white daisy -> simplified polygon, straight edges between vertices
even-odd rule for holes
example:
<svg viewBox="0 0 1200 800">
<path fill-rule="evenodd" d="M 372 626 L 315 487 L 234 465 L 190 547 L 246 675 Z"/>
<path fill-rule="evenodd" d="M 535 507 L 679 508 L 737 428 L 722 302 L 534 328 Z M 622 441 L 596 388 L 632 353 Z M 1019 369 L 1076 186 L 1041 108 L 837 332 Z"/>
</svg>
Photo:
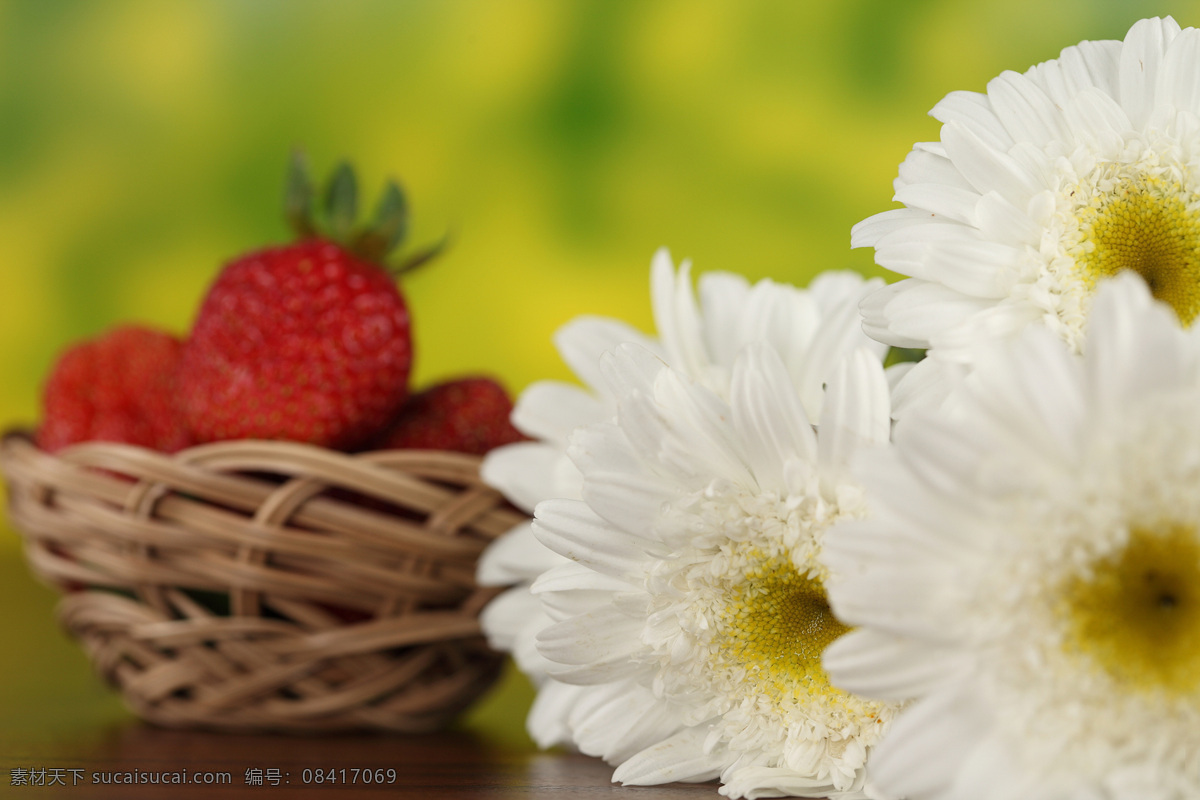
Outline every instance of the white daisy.
<svg viewBox="0 0 1200 800">
<path fill-rule="evenodd" d="M 857 309 L 862 297 L 883 285 L 880 279 L 866 280 L 852 272 L 830 272 L 817 277 L 806 291 L 765 279 L 752 285 L 744 277 L 722 272 L 706 273 L 699 278 L 699 301 L 693 292 L 688 261 L 676 271 L 666 250 L 657 252 L 651 268 L 652 307 L 660 339 L 654 339 L 617 320 L 584 316 L 565 325 L 554 338 L 560 354 L 584 386 L 552 381 L 535 382 L 519 397 L 513 416 L 514 425 L 536 440 L 499 448 L 488 455 L 481 470 L 485 480 L 530 514 L 541 500 L 556 498 L 580 499 L 582 477 L 565 453 L 569 436 L 576 427 L 613 419 L 617 401 L 600 374 L 600 355 L 626 341 L 639 344 L 725 398 L 736 352 L 747 342 L 768 342 L 788 364 L 791 386 L 812 419 L 821 413 L 822 385 L 838 359 L 864 345 L 880 356 L 886 348 L 863 335 Z M 520 668 L 540 689 L 528 721 L 529 732 L 540 745 L 574 744 L 586 753 L 608 758 L 614 754 L 591 738 L 587 707 L 579 704 L 580 688 L 545 678 L 546 664 L 535 648 L 536 634 L 551 623 L 538 600 L 529 592 L 529 584 L 549 568 L 568 560 L 539 544 L 526 523 L 505 535 L 484 553 L 477 576 L 483 585 L 516 585 L 485 608 L 482 621 L 493 648 L 511 653 Z"/>
<path fill-rule="evenodd" d="M 1122 41 L 1085 41 L 1022 74 L 1006 72 L 989 82 L 986 94 L 960 91 L 947 95 L 930 113 L 943 123 L 939 142 L 917 144 L 900 168 L 894 196 L 907 207 L 867 218 L 852 229 L 853 246 L 875 246 L 877 263 L 911 278 L 887 287 L 863 303 L 868 333 L 897 347 L 932 348 L 932 359 L 913 370 L 906 383 L 936 384 L 942 380 L 942 364 L 968 360 L 975 339 L 1009 336 L 1028 326 L 1047 327 L 1079 352 L 1097 283 L 1126 269 L 1143 275 L 1155 296 L 1171 305 L 1186 325 L 1200 313 L 1200 32 L 1163 18 L 1139 21 Z M 925 388 L 909 386 L 896 401 Z"/>
<path fill-rule="evenodd" d="M 973 377 L 962 386 L 955 420 L 916 413 L 897 424 L 894 448 L 864 461 L 860 471 L 872 502 L 872 517 L 831 531 L 823 556 L 835 576 L 829 587 L 832 608 L 855 631 L 827 649 L 824 663 L 836 685 L 882 699 L 916 698 L 872 757 L 872 780 L 885 792 L 912 798 L 1003 800 L 1060 798 L 1178 800 L 1200 799 L 1200 414 L 1200 331 L 1184 332 L 1170 309 L 1153 301 L 1140 277 L 1126 274 L 1099 288 L 1089 322 L 1087 351 L 1081 360 L 1043 329 L 979 353 Z"/>
<path fill-rule="evenodd" d="M 636 784 L 721 779 L 730 797 L 862 795 L 865 758 L 893 713 L 891 704 L 861 700 L 830 686 L 819 664 L 823 648 L 846 630 L 830 613 L 824 594 L 825 570 L 817 560 L 831 523 L 864 514 L 864 494 L 847 476 L 846 464 L 861 445 L 885 442 L 889 434 L 888 386 L 877 354 L 860 349 L 840 363 L 829 380 L 817 436 L 787 368 L 773 347 L 752 343 L 734 360 L 727 400 L 635 345 L 624 345 L 603 359 L 611 394 L 619 399 L 616 420 L 575 431 L 569 453 L 583 475 L 582 500 L 550 500 L 537 505 L 534 529 L 542 543 L 572 561 L 547 572 L 532 588 L 556 623 L 538 634 L 538 650 L 553 664 L 550 675 L 579 689 L 579 703 L 588 707 L 589 738 L 617 768 L 613 780 Z"/>
</svg>

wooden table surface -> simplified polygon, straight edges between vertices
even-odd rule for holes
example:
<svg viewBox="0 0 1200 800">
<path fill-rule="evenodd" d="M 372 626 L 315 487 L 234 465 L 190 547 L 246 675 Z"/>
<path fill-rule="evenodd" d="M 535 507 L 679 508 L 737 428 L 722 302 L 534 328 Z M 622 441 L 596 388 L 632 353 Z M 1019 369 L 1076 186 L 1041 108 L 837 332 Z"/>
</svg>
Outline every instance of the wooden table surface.
<svg viewBox="0 0 1200 800">
<path fill-rule="evenodd" d="M 523 715 L 532 694 L 522 678 L 510 672 L 499 688 L 454 730 L 429 736 L 366 735 L 344 736 L 253 736 L 165 730 L 143 724 L 126 712 L 117 696 L 97 678 L 80 650 L 59 629 L 53 614 L 55 594 L 31 579 L 12 540 L 0 544 L 0 798 L 139 798 L 205 797 L 220 800 L 239 798 L 330 798 L 361 795 L 406 798 L 574 798 L 604 796 L 642 800 L 690 797 L 718 798 L 715 784 L 654 787 L 621 787 L 610 784 L 611 768 L 598 760 L 563 752 L 538 752 L 523 732 Z M 214 785 L 104 785 L 98 781 L 132 772 L 134 780 L 148 778 L 140 773 L 182 773 L 194 780 L 195 773 L 211 774 Z M 362 771 L 352 786 L 355 769 L 378 771 L 384 782 L 366 784 Z M 0 527 L 0 536 L 16 536 Z"/>
</svg>

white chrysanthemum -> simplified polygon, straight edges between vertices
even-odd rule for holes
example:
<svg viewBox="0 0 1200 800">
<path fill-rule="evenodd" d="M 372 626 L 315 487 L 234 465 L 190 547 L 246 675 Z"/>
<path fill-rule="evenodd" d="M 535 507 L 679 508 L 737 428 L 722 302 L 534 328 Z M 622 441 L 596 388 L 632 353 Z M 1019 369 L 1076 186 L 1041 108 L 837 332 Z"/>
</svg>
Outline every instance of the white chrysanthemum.
<svg viewBox="0 0 1200 800">
<path fill-rule="evenodd" d="M 533 585 L 555 623 L 537 636 L 555 679 L 576 685 L 579 705 L 588 708 L 588 737 L 617 770 L 613 780 L 636 784 L 720 779 L 729 797 L 862 795 L 866 756 L 894 712 L 890 704 L 861 700 L 830 686 L 819 664 L 823 648 L 846 630 L 830 613 L 823 590 L 827 575 L 817 559 L 830 524 L 864 514 L 864 493 L 847 477 L 846 463 L 861 445 L 885 442 L 890 432 L 888 388 L 878 356 L 860 349 L 841 362 L 829 380 L 817 436 L 786 367 L 773 347 L 752 343 L 734 361 L 727 400 L 635 345 L 623 345 L 602 361 L 619 409 L 615 421 L 575 431 L 569 453 L 583 475 L 582 500 L 551 500 L 537 505 L 534 529 L 542 543 L 572 562 L 552 569 Z"/>
<path fill-rule="evenodd" d="M 516 426 L 535 440 L 499 448 L 488 455 L 481 470 L 485 480 L 530 514 L 542 499 L 580 497 L 581 476 L 566 454 L 568 437 L 575 428 L 613 418 L 617 402 L 600 374 L 600 355 L 625 342 L 638 343 L 720 395 L 727 396 L 735 353 L 748 342 L 764 342 L 775 348 L 789 367 L 791 386 L 812 418 L 821 413 L 822 385 L 837 360 L 859 347 L 868 347 L 881 356 L 885 348 L 863 335 L 857 309 L 862 298 L 883 284 L 849 272 L 830 272 L 817 277 L 805 291 L 766 279 L 751 285 L 744 277 L 719 271 L 700 276 L 698 302 L 691 285 L 690 266 L 685 260 L 677 274 L 665 249 L 656 253 L 651 270 L 652 307 L 660 339 L 651 338 L 619 320 L 582 316 L 563 327 L 554 338 L 561 355 L 584 386 L 546 380 L 532 385 L 519 398 L 512 418 Z M 586 706 L 578 707 L 579 688 L 545 678 L 545 662 L 535 649 L 535 636 L 551 623 L 528 586 L 548 568 L 567 561 L 538 543 L 526 523 L 505 535 L 483 554 L 478 577 L 484 585 L 517 585 L 494 600 L 483 613 L 483 626 L 494 648 L 512 653 L 519 667 L 540 686 L 528 723 L 530 733 L 540 745 L 573 744 L 592 756 L 607 753 L 591 739 Z"/>
<path fill-rule="evenodd" d="M 1197 800 L 1200 796 L 1200 414 L 1200 333 L 1183 331 L 1169 309 L 1153 301 L 1139 277 L 1125 274 L 1099 288 L 1089 322 L 1087 351 L 1081 359 L 1043 329 L 980 352 L 973 375 L 960 387 L 955 420 L 917 413 L 899 422 L 891 451 L 873 455 L 859 467 L 874 511 L 869 519 L 832 530 L 823 557 L 836 578 L 829 584 L 832 608 L 854 631 L 828 649 L 824 663 L 835 684 L 870 697 L 920 700 L 900 716 L 872 759 L 871 778 L 881 790 L 910 798 L 1006 800 L 1087 798 L 1091 800 Z"/>
<path fill-rule="evenodd" d="M 944 383 L 944 364 L 968 360 L 973 340 L 1009 336 L 1028 326 L 1046 326 L 1078 352 L 1097 283 L 1125 269 L 1142 274 L 1155 296 L 1172 306 L 1186 325 L 1200 313 L 1200 43 L 1200 32 L 1166 19 L 1143 20 L 1132 27 L 1124 41 L 1086 41 L 1021 74 L 1006 72 L 989 82 L 986 94 L 952 91 L 930 113 L 943 123 L 940 142 L 918 144 L 899 169 L 894 198 L 908 207 L 881 213 L 858 224 L 851 233 L 853 246 L 875 246 L 877 263 L 910 277 L 868 298 L 863 307 L 868 334 L 896 346 L 932 349 L 932 357 L 911 372 L 896 400 L 899 405 Z"/>
</svg>

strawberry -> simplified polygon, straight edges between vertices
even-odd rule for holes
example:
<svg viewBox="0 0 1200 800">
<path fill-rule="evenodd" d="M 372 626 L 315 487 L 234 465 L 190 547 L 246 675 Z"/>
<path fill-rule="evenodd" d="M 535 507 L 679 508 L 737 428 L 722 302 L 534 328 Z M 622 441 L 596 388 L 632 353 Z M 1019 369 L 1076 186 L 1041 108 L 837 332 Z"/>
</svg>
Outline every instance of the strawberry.
<svg viewBox="0 0 1200 800">
<path fill-rule="evenodd" d="M 184 415 L 197 441 L 244 438 L 285 439 L 348 450 L 379 429 L 400 408 L 407 395 L 412 353 L 409 312 L 392 273 L 382 265 L 387 254 L 403 237 L 407 223 L 407 204 L 397 184 L 388 183 L 374 225 L 358 233 L 354 230 L 357 202 L 356 180 L 348 165 L 341 165 L 329 187 L 327 207 L 328 234 L 319 234 L 312 215 L 312 188 L 302 161 L 293 160 L 287 207 L 298 241 L 249 253 L 226 264 L 204 300 L 179 364 L 178 383 Z M 409 269 L 435 254 L 437 247 L 411 258 L 400 270 Z"/>
<path fill-rule="evenodd" d="M 409 398 L 389 428 L 376 442 L 375 449 L 434 449 L 483 454 L 498 446 L 522 440 L 524 436 L 512 426 L 510 420 L 513 404 L 505 389 L 491 378 L 472 376 L 440 383 Z"/>
<path fill-rule="evenodd" d="M 73 345 L 58 358 L 43 388 L 43 422 L 36 435 L 38 446 L 51 452 L 78 442 L 97 440 L 128 443 L 172 453 L 191 444 L 187 429 L 174 403 L 173 380 L 182 345 L 177 338 L 168 333 L 145 327 L 128 325 L 111 329 L 99 337 Z"/>
</svg>

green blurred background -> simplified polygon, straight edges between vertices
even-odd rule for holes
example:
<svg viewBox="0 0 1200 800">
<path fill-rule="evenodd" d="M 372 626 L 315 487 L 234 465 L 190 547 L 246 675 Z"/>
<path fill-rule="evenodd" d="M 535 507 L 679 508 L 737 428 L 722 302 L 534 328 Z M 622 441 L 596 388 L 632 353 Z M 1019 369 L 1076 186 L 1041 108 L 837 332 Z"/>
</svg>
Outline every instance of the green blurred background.
<svg viewBox="0 0 1200 800">
<path fill-rule="evenodd" d="M 1200 21 L 1200 4 L 1067 0 L 760 2 L 572 0 L 208 0 L 7 0 L 0 5 L 0 414 L 4 426 L 36 422 L 40 378 L 63 345 L 130 319 L 185 333 L 206 286 L 225 259 L 284 237 L 279 191 L 287 153 L 302 144 L 319 172 L 344 155 L 354 158 L 369 192 L 393 174 L 409 189 L 418 245 L 452 231 L 455 244 L 439 262 L 404 281 L 415 319 L 418 384 L 471 370 L 495 372 L 516 392 L 538 377 L 569 377 L 550 346 L 553 329 L 580 312 L 616 315 L 648 328 L 647 265 L 662 244 L 703 270 L 723 269 L 802 284 L 826 267 L 876 272 L 870 252 L 848 250 L 851 224 L 890 205 L 892 178 L 913 141 L 936 139 L 939 127 L 925 112 L 949 90 L 980 90 L 1001 69 L 1023 69 L 1082 39 L 1119 38 L 1138 17 L 1171 13 L 1185 26 Z M 55 735 L 120 719 L 124 713 L 53 624 L 49 591 L 33 587 L 20 565 L 18 537 L 0 530 L 0 634 L 23 645 L 0 649 L 0 723 Z M 523 746 L 521 723 L 530 690 L 513 675 L 468 724 Z"/>
</svg>

